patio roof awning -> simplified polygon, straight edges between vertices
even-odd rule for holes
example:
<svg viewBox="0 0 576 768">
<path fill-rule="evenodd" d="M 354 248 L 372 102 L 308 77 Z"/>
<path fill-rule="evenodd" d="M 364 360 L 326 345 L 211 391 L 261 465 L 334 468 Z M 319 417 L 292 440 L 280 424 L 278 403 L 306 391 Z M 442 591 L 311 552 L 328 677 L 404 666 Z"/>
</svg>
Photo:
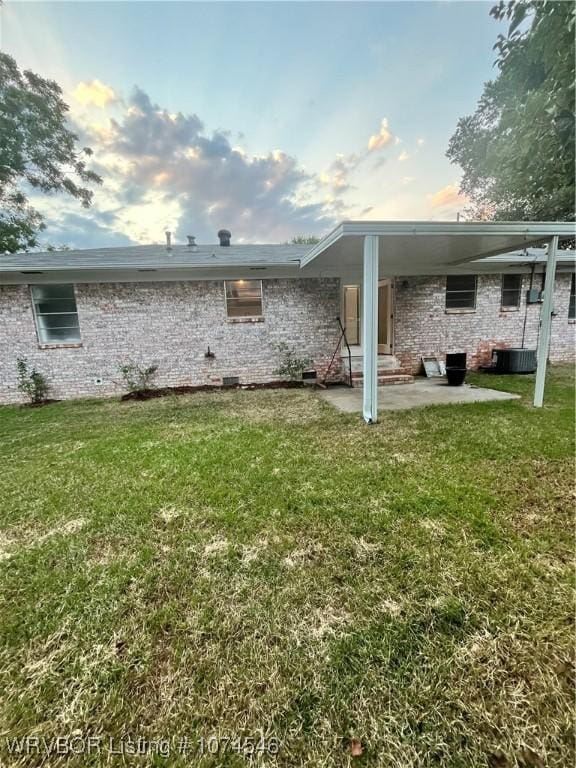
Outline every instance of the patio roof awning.
<svg viewBox="0 0 576 768">
<path fill-rule="evenodd" d="M 363 273 L 362 345 L 364 358 L 363 373 L 363 415 L 367 423 L 377 422 L 377 359 L 378 281 L 380 277 L 423 275 L 510 251 L 544 243 L 548 244 L 547 265 L 538 347 L 534 405 L 542 406 L 552 317 L 558 241 L 562 238 L 573 238 L 576 233 L 575 223 L 566 222 L 393 222 L 360 221 L 342 223 L 321 241 L 309 250 L 299 263 L 302 269 L 312 264 L 322 272 L 337 269 L 343 273 L 356 270 L 362 265 Z"/>
<path fill-rule="evenodd" d="M 428 222 L 348 221 L 340 224 L 302 258 L 300 263 L 301 269 L 313 264 L 316 268 L 331 270 L 337 267 L 345 271 L 357 269 L 363 259 L 364 237 L 369 236 L 378 236 L 379 274 L 383 277 L 405 276 L 427 274 L 427 270 L 437 271 L 443 267 L 451 267 L 485 257 L 549 242 L 551 237 L 570 238 L 576 235 L 575 223 L 565 222 Z"/>
</svg>

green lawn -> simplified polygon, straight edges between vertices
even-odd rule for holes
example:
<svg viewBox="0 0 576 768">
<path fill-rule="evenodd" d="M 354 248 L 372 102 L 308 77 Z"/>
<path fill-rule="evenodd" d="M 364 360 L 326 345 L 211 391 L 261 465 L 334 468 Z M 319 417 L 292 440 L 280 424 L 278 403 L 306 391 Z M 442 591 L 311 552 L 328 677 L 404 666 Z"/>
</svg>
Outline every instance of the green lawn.
<svg viewBox="0 0 576 768">
<path fill-rule="evenodd" d="M 573 764 L 573 470 L 574 380 L 567 367 L 550 371 L 545 408 L 530 407 L 533 377 L 475 377 L 478 382 L 523 394 L 523 400 L 383 413 L 376 427 L 335 411 L 311 390 L 214 392 L 140 402 L 92 401 L 53 404 L 39 409 L 0 407 L 0 765 L 90 765 L 245 766 L 251 762 L 238 752 L 259 736 L 281 743 L 277 757 L 261 752 L 252 763 L 270 766 L 448 766 L 452 768 L 569 766 Z M 90 755 L 16 753 L 12 738 L 33 735 L 48 738 L 76 733 L 106 737 Z M 165 745 L 151 746 L 146 757 L 110 755 L 108 737 L 119 752 L 121 736 L 172 739 L 168 758 Z M 199 754 L 219 744 L 199 740 L 220 737 L 220 755 Z"/>
</svg>

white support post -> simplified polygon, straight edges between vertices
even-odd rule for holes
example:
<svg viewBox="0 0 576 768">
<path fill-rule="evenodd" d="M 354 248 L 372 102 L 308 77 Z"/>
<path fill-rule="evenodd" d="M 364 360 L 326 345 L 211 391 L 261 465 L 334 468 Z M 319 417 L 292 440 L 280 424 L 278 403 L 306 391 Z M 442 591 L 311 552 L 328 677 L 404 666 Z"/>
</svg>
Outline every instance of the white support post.
<svg viewBox="0 0 576 768">
<path fill-rule="evenodd" d="M 543 303 L 541 309 L 539 340 L 537 354 L 537 367 L 534 397 L 534 407 L 542 407 L 544 394 L 546 371 L 550 343 L 552 316 L 554 305 L 554 292 L 556 272 L 556 264 L 558 241 L 558 236 L 554 236 L 550 241 L 548 248 Z"/>
<path fill-rule="evenodd" d="M 370 235 L 364 237 L 363 266 L 363 417 L 368 424 L 377 422 L 377 405 L 378 349 L 377 345 L 378 337 L 378 265 L 379 257 L 378 252 L 379 240 L 378 236 Z"/>
</svg>

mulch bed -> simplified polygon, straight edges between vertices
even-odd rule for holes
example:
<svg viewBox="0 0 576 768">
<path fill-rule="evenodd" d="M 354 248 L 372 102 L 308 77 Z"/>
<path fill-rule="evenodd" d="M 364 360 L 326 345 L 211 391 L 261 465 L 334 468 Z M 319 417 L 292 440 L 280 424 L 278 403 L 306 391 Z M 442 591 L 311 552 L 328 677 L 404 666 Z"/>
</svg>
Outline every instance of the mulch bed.
<svg viewBox="0 0 576 768">
<path fill-rule="evenodd" d="M 299 389 L 310 385 L 300 381 L 272 381 L 274 382 L 262 383 L 240 384 L 227 386 L 219 385 L 209 385 L 187 386 L 165 387 L 153 389 L 147 389 L 130 392 L 121 397 L 121 401 L 141 400 L 145 400 L 172 395 L 184 395 L 199 392 L 232 390 L 236 389 L 247 390 L 274 389 Z"/>
</svg>

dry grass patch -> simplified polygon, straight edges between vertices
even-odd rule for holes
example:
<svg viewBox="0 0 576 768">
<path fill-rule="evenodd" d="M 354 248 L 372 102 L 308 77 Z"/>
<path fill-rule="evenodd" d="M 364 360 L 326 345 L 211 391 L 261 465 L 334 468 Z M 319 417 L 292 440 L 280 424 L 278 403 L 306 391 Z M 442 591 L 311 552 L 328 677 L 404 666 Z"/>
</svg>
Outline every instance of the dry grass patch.
<svg viewBox="0 0 576 768">
<path fill-rule="evenodd" d="M 0 559 L 8 559 L 25 550 L 41 546 L 48 540 L 57 536 L 64 536 L 76 534 L 79 531 L 87 524 L 85 518 L 77 518 L 75 519 L 67 520 L 52 528 L 41 533 L 33 529 L 23 529 L 18 537 L 11 537 L 5 533 L 0 533 Z"/>
</svg>

